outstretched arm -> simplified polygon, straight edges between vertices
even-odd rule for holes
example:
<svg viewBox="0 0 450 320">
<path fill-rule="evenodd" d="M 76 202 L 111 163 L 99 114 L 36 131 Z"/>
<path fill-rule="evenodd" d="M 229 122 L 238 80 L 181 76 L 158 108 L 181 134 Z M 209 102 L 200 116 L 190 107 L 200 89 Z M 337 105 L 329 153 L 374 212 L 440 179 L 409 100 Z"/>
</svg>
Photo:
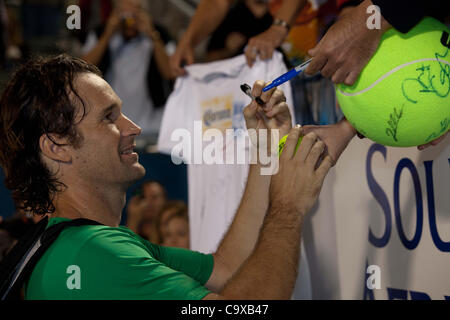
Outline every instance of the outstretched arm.
<svg viewBox="0 0 450 320">
<path fill-rule="evenodd" d="M 349 143 L 357 133 L 350 123 L 344 118 L 339 122 L 332 125 L 325 125 L 321 126 L 313 125 L 308 125 L 303 127 L 303 132 L 306 134 L 310 132 L 316 133 L 322 141 L 326 143 L 327 149 L 327 153 L 330 155 L 334 165 L 337 161 L 342 153 L 345 149 Z M 448 131 L 440 137 L 426 144 L 416 147 L 420 150 L 423 150 L 431 146 L 435 146 L 444 140 L 447 135 L 449 131 Z"/>
<path fill-rule="evenodd" d="M 169 57 L 166 51 L 165 45 L 160 36 L 159 32 L 155 28 L 151 17 L 146 11 L 141 11 L 138 16 L 138 30 L 147 36 L 152 39 L 154 47 L 154 54 L 157 67 L 162 76 L 167 79 L 173 79 L 174 77 L 171 70 L 169 62 Z"/>
<path fill-rule="evenodd" d="M 251 164 L 245 190 L 240 204 L 233 221 L 228 231 L 221 242 L 214 256 L 215 263 L 213 273 L 206 286 L 212 289 L 216 292 L 220 292 L 224 285 L 242 265 L 254 249 L 268 206 L 269 190 L 271 175 L 261 175 L 262 166 L 259 162 L 256 164 Z M 291 118 L 289 110 L 287 106 L 283 92 L 279 90 L 273 90 L 263 93 L 261 92 L 265 82 L 259 81 L 255 83 L 252 92 L 253 96 L 260 96 L 265 103 L 264 109 L 254 101 L 244 109 L 244 113 L 248 130 L 252 129 L 257 131 L 261 129 L 278 129 L 280 138 L 284 135 L 288 133 L 291 126 Z M 260 116 L 263 112 L 267 116 L 267 120 Z M 260 143 L 259 147 L 266 147 L 264 143 Z"/>
<path fill-rule="evenodd" d="M 189 25 L 187 30 L 178 44 L 175 52 L 170 59 L 172 71 L 175 76 L 180 76 L 186 74 L 186 72 L 182 65 L 184 63 L 188 65 L 194 63 L 194 48 L 218 27 L 225 17 L 232 2 L 232 0 L 202 0 L 199 4 L 195 13 Z"/>
<path fill-rule="evenodd" d="M 301 230 L 304 217 L 317 200 L 325 177 L 331 166 L 330 156 L 325 157 L 320 166 L 315 169 L 325 147 L 324 143 L 317 140 L 317 135 L 313 133 L 306 135 L 302 140 L 298 151 L 294 152 L 302 129 L 298 126 L 292 129 L 287 139 L 284 150 L 280 157 L 280 165 L 278 173 L 272 177 L 269 192 L 269 208 L 254 248 L 248 257 L 222 289 L 215 294 L 208 294 L 204 299 L 289 299 L 292 293 L 297 275 L 300 248 Z M 238 251 L 243 242 L 236 242 L 234 249 Z"/>
<path fill-rule="evenodd" d="M 275 49 L 280 46 L 288 34 L 289 32 L 289 27 L 292 26 L 298 14 L 303 8 L 307 1 L 305 0 L 283 0 L 282 5 L 274 17 L 274 21 L 283 22 L 287 23 L 287 26 L 274 23 L 270 28 L 260 34 L 255 36 L 250 39 L 246 48 L 245 54 L 248 66 L 252 66 L 258 56 L 263 60 L 271 58 Z"/>
</svg>

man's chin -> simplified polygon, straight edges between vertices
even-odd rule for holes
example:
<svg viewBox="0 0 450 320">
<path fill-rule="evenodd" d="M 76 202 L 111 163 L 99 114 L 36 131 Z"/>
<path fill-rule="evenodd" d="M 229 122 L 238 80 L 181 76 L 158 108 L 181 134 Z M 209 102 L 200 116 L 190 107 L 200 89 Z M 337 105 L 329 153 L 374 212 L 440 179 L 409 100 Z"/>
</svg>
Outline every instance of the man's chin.
<svg viewBox="0 0 450 320">
<path fill-rule="evenodd" d="M 138 162 L 137 163 L 133 165 L 133 170 L 134 168 L 137 176 L 137 180 L 138 180 L 142 179 L 145 175 L 146 174 L 146 170 L 143 166 L 143 165 Z"/>
<path fill-rule="evenodd" d="M 129 173 L 126 185 L 126 189 L 127 188 L 131 186 L 135 183 L 140 180 L 145 176 L 146 170 L 138 161 L 137 163 L 133 164 L 131 168 L 129 168 Z"/>
</svg>

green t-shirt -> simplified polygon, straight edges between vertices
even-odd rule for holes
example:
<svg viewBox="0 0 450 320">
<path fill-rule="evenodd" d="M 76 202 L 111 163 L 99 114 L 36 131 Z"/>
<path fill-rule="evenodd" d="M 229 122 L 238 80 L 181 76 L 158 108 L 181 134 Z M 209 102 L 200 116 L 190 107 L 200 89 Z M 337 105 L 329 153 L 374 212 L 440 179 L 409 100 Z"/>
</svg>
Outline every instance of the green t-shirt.
<svg viewBox="0 0 450 320">
<path fill-rule="evenodd" d="M 35 267 L 25 288 L 25 299 L 171 299 L 179 300 L 188 299 L 201 299 L 211 292 L 203 286 L 211 275 L 214 263 L 213 256 L 178 248 L 172 248 L 155 245 L 143 239 L 125 227 L 110 227 L 101 225 L 72 226 L 63 230 L 57 239 L 44 254 Z M 60 218 L 51 218 L 47 227 L 70 219 Z"/>
</svg>

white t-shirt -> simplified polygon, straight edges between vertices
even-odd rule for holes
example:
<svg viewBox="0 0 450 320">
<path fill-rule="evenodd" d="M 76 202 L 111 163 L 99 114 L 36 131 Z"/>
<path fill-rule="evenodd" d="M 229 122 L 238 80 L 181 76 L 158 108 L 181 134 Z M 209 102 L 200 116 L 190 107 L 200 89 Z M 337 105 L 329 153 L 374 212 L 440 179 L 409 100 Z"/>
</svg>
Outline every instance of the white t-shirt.
<svg viewBox="0 0 450 320">
<path fill-rule="evenodd" d="M 271 60 L 257 61 L 252 68 L 248 67 L 244 55 L 225 60 L 202 64 L 196 64 L 186 67 L 188 75 L 177 79 L 174 90 L 166 104 L 158 142 L 158 148 L 160 152 L 171 154 L 175 147 L 179 144 L 180 140 L 172 140 L 172 134 L 177 130 L 183 129 L 191 134 L 191 158 L 187 153 L 183 155 L 188 164 L 188 182 L 191 249 L 206 253 L 214 252 L 228 228 L 235 214 L 242 197 L 248 173 L 248 161 L 244 164 L 238 164 L 237 158 L 238 148 L 245 153 L 248 160 L 249 145 L 238 144 L 247 138 L 246 127 L 242 109 L 250 103 L 250 98 L 241 91 L 240 85 L 246 83 L 252 86 L 256 80 L 271 81 L 287 71 L 280 52 L 275 52 Z M 235 134 L 234 141 L 225 145 L 223 152 L 227 154 L 234 151 L 234 164 L 208 164 L 195 162 L 193 154 L 197 144 L 205 150 L 206 143 L 193 138 L 197 135 L 194 121 L 201 121 L 197 128 L 201 128 L 200 135 L 207 129 L 215 128 L 221 131 L 232 128 L 243 130 Z M 299 298 L 310 299 L 309 269 L 303 249 L 300 276 L 303 284 Z M 292 117 L 294 117 L 291 87 L 288 82 L 279 87 L 285 93 Z"/>
</svg>

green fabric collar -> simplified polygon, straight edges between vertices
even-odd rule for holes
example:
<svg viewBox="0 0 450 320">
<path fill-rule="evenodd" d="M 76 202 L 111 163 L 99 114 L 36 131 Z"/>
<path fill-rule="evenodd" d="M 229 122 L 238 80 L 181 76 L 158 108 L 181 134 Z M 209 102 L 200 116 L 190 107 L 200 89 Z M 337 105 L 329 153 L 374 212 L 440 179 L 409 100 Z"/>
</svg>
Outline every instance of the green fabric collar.
<svg viewBox="0 0 450 320">
<path fill-rule="evenodd" d="M 72 219 L 61 217 L 53 217 L 49 219 L 48 223 L 46 228 L 48 228 L 54 225 L 64 221 L 69 221 Z"/>
</svg>

